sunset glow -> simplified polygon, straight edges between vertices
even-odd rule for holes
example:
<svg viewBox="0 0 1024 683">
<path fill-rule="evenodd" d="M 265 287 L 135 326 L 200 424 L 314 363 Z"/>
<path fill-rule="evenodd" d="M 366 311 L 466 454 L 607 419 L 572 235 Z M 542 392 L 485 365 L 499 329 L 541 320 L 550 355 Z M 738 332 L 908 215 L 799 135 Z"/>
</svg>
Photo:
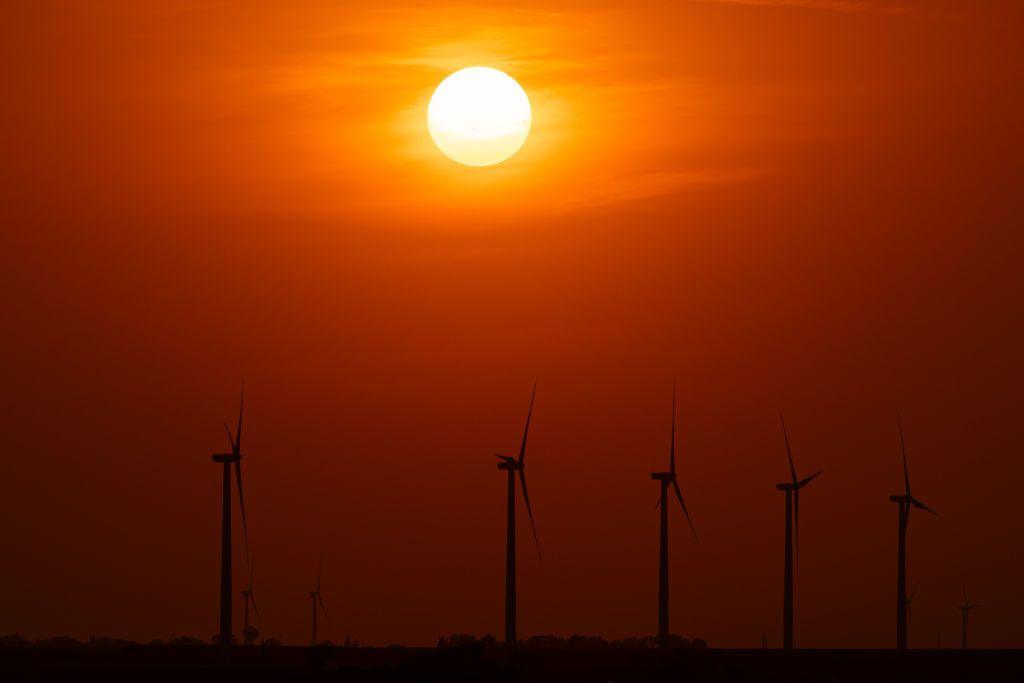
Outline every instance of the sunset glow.
<svg viewBox="0 0 1024 683">
<path fill-rule="evenodd" d="M 509 473 L 514 474 L 518 638 L 596 636 L 613 641 L 657 635 L 664 609 L 671 632 L 717 649 L 782 648 L 788 625 L 797 650 L 871 652 L 896 645 L 898 510 L 910 510 L 904 593 L 918 584 L 908 648 L 958 645 L 966 576 L 974 647 L 1024 658 L 1019 513 L 1024 376 L 1023 4 L 1022 0 L 760 0 L 520 1 L 39 0 L 5 3 L 0 120 L 0 374 L 3 384 L 0 514 L 7 520 L 0 574 L 0 672 L 5 636 L 155 639 L 220 635 L 220 593 L 232 594 L 234 635 L 243 649 L 244 588 L 255 582 L 253 663 L 296 651 L 258 646 L 263 637 L 307 647 L 321 566 L 324 604 L 316 638 L 341 644 L 348 635 L 398 658 L 386 645 L 433 648 L 444 635 L 505 635 Z M 906 506 L 901 423 L 914 494 L 942 515 Z M 231 495 L 231 551 L 223 552 L 225 468 Z M 798 660 L 770 659 L 779 677 L 805 674 Z M 661 590 L 661 511 L 667 516 L 666 589 Z M 641 680 L 626 673 L 561 681 Z M 232 558 L 230 592 L 221 584 L 223 557 Z M 519 464 L 529 414 L 529 455 Z M 343 670 L 328 656 L 322 675 Z"/>
</svg>

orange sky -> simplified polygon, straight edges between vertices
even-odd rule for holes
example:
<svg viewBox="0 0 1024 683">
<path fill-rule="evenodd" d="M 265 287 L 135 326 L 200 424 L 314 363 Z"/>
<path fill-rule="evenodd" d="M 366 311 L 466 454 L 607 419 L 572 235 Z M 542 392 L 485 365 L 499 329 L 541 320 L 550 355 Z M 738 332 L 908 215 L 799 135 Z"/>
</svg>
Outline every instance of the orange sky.
<svg viewBox="0 0 1024 683">
<path fill-rule="evenodd" d="M 497 632 L 502 624 L 504 485 L 491 453 L 516 448 L 534 376 L 540 378 L 528 473 L 546 563 L 521 554 L 520 633 L 648 634 L 655 629 L 657 488 L 647 474 L 665 465 L 671 376 L 680 382 L 682 483 L 702 541 L 694 546 L 679 514 L 673 519 L 673 630 L 722 646 L 780 641 L 783 500 L 773 486 L 787 474 L 777 414 L 785 411 L 799 468 L 826 470 L 804 496 L 797 610 L 798 644 L 880 647 L 893 641 L 896 515 L 888 497 L 900 484 L 896 413 L 903 412 L 916 494 L 943 516 L 910 522 L 910 580 L 920 580 L 911 644 L 957 638 L 959 579 L 965 573 L 980 609 L 971 616 L 976 645 L 1021 647 L 1020 513 L 1021 259 L 1021 5 L 1013 0 L 969 3 L 946 0 L 715 0 L 665 3 L 383 3 L 159 2 L 17 3 L 3 24 L 0 126 L 0 378 L 0 502 L 5 550 L 0 566 L 0 632 L 105 634 L 142 639 L 216 631 L 219 474 L 208 455 L 226 447 L 221 421 L 232 417 L 243 378 L 250 403 L 245 469 L 263 634 L 303 642 L 317 559 L 323 553 L 328 638 L 427 644 L 450 632 Z M 502 68 L 523 84 L 534 106 L 533 132 L 519 155 L 493 169 L 459 167 L 434 148 L 425 129 L 425 102 L 444 75 L 474 63 Z"/>
</svg>

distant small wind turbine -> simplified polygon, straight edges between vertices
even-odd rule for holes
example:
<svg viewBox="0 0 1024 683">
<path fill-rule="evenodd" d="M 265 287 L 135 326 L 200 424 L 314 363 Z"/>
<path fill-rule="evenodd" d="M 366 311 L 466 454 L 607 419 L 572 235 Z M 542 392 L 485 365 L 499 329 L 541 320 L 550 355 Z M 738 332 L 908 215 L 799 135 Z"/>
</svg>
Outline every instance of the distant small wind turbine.
<svg viewBox="0 0 1024 683">
<path fill-rule="evenodd" d="M 242 426 L 244 403 L 244 386 L 243 388 L 236 432 L 233 437 L 226 423 L 225 428 L 231 447 L 231 453 L 213 454 L 212 461 L 223 464 L 222 489 L 222 528 L 221 551 L 220 608 L 220 623 L 219 640 L 224 654 L 230 652 L 232 637 L 232 611 L 231 490 L 231 465 L 234 464 L 243 526 L 243 533 L 246 563 L 249 564 L 249 549 L 247 533 L 247 524 L 243 493 L 241 467 L 240 462 L 242 458 L 241 451 Z"/>
<path fill-rule="evenodd" d="M 970 611 L 981 606 L 970 603 L 967 596 L 966 581 L 964 580 L 962 585 L 963 593 L 963 604 L 957 608 L 961 611 L 962 617 L 962 634 L 961 645 L 962 649 L 968 649 L 968 635 L 969 615 Z"/>
<path fill-rule="evenodd" d="M 312 605 L 312 627 L 311 644 L 314 646 L 318 644 L 317 636 L 318 618 L 318 609 L 323 611 L 325 617 L 328 617 L 327 610 L 321 595 L 322 560 L 321 558 L 315 589 L 309 593 Z"/>
<path fill-rule="evenodd" d="M 494 454 L 500 461 L 497 465 L 497 469 L 507 471 L 507 523 L 506 546 L 505 607 L 505 646 L 511 650 L 517 646 L 516 546 L 516 511 L 515 507 L 516 497 L 515 475 L 517 471 L 522 488 L 524 498 L 539 558 L 541 554 L 525 476 L 525 459 L 527 440 L 535 398 L 537 384 L 535 380 L 518 459 L 499 454 Z"/>
<path fill-rule="evenodd" d="M 669 471 L 651 473 L 650 478 L 660 482 L 660 496 L 658 504 L 660 508 L 659 547 L 658 634 L 658 647 L 667 647 L 670 629 L 669 618 L 669 590 L 668 519 L 668 489 L 672 487 L 696 541 L 697 537 L 692 520 L 689 514 L 677 480 L 675 457 L 675 436 L 676 390 L 675 383 L 673 380 Z"/>
<path fill-rule="evenodd" d="M 802 480 L 798 479 L 793 459 L 784 419 L 780 416 L 792 481 L 777 484 L 776 489 L 785 492 L 785 525 L 784 594 L 783 625 L 783 649 L 793 649 L 794 637 L 794 570 L 796 550 L 799 544 L 799 502 L 800 490 L 821 474 L 822 469 Z"/>
<path fill-rule="evenodd" d="M 902 422 L 898 416 L 898 421 L 905 485 L 904 494 L 890 496 L 890 501 L 898 504 L 898 560 L 897 583 L 897 649 L 907 649 L 907 608 L 906 575 L 907 564 L 906 557 L 906 537 L 911 506 L 924 510 L 937 516 L 936 512 L 912 495 L 911 491 Z"/>
<path fill-rule="evenodd" d="M 250 606 L 258 618 L 259 614 L 254 597 L 254 579 L 252 570 L 250 570 L 248 587 L 240 592 L 243 598 L 244 612 L 244 617 L 243 640 L 246 645 L 253 645 L 258 635 L 258 630 L 250 624 Z"/>
</svg>

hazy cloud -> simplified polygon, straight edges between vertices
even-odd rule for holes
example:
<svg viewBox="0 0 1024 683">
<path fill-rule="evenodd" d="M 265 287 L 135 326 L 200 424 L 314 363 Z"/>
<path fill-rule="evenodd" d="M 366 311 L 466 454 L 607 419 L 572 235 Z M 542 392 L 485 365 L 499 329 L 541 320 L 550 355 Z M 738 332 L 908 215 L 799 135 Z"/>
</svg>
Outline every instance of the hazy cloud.
<svg viewBox="0 0 1024 683">
<path fill-rule="evenodd" d="M 783 7 L 842 12 L 862 12 L 891 14 L 907 12 L 909 8 L 905 5 L 895 2 L 872 2 L 864 0 L 696 0 L 697 2 L 742 5 L 760 7 Z"/>
</svg>

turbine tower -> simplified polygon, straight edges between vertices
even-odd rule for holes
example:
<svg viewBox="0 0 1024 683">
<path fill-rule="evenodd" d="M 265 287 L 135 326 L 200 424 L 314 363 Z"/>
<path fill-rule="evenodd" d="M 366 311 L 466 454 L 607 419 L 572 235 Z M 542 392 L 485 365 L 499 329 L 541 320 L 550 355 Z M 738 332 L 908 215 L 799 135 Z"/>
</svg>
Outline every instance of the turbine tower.
<svg viewBox="0 0 1024 683">
<path fill-rule="evenodd" d="M 963 604 L 958 608 L 961 612 L 962 616 L 962 632 L 961 645 L 962 649 L 967 649 L 968 645 L 968 638 L 969 612 L 981 605 L 971 604 L 968 599 L 966 587 L 966 583 L 964 580 L 963 585 Z"/>
<path fill-rule="evenodd" d="M 250 566 L 249 583 L 246 589 L 241 591 L 244 608 L 244 617 L 243 640 L 246 645 L 253 645 L 259 634 L 258 630 L 250 624 L 250 606 L 257 617 L 260 616 L 254 598 L 254 580 L 252 570 Z"/>
<path fill-rule="evenodd" d="M 500 454 L 494 454 L 500 461 L 497 465 L 497 469 L 507 471 L 507 518 L 505 596 L 505 646 L 512 651 L 517 646 L 516 619 L 517 613 L 516 580 L 516 491 L 515 480 L 517 471 L 520 482 L 539 558 L 541 558 L 540 548 L 528 493 L 527 482 L 525 476 L 525 459 L 527 440 L 537 386 L 535 380 L 518 459 Z"/>
<path fill-rule="evenodd" d="M 240 462 L 242 458 L 241 451 L 242 425 L 244 402 L 244 389 L 243 387 L 236 432 L 233 437 L 226 423 L 225 428 L 231 447 L 231 453 L 213 454 L 212 461 L 222 464 L 222 530 L 221 553 L 220 602 L 220 618 L 219 641 L 225 658 L 230 651 L 232 640 L 232 551 L 231 516 L 231 467 L 234 463 L 243 528 L 244 545 L 247 568 L 249 564 L 249 550 L 247 534 L 247 525 L 243 493 L 241 467 Z"/>
<path fill-rule="evenodd" d="M 937 516 L 936 512 L 912 495 L 910 483 L 905 444 L 901 419 L 898 417 L 899 434 L 904 474 L 905 488 L 903 494 L 890 496 L 890 501 L 898 504 L 898 556 L 896 605 L 897 609 L 896 648 L 902 650 L 907 648 L 907 609 L 906 574 L 907 563 L 906 558 L 906 539 L 908 524 L 911 508 L 916 507 Z"/>
<path fill-rule="evenodd" d="M 311 645 L 317 645 L 318 609 L 323 611 L 325 617 L 328 616 L 326 608 L 320 592 L 322 573 L 322 560 L 321 558 L 315 589 L 309 593 L 312 605 L 312 622 Z"/>
<path fill-rule="evenodd" d="M 798 478 L 792 455 L 784 419 L 780 416 L 786 448 L 791 477 L 791 481 L 777 484 L 777 490 L 785 492 L 785 533 L 783 635 L 783 649 L 793 649 L 794 635 L 794 569 L 799 541 L 799 502 L 800 490 L 821 474 L 822 469 L 802 480 Z"/>
<path fill-rule="evenodd" d="M 677 479 L 675 460 L 675 414 L 676 410 L 675 391 L 675 384 L 673 380 L 669 471 L 651 473 L 651 478 L 660 482 L 660 496 L 658 504 L 660 508 L 659 555 L 658 627 L 658 647 L 667 647 L 669 637 L 669 566 L 668 543 L 668 496 L 669 486 L 673 488 L 695 539 L 697 538 L 694 526 L 687 509 Z"/>
</svg>

